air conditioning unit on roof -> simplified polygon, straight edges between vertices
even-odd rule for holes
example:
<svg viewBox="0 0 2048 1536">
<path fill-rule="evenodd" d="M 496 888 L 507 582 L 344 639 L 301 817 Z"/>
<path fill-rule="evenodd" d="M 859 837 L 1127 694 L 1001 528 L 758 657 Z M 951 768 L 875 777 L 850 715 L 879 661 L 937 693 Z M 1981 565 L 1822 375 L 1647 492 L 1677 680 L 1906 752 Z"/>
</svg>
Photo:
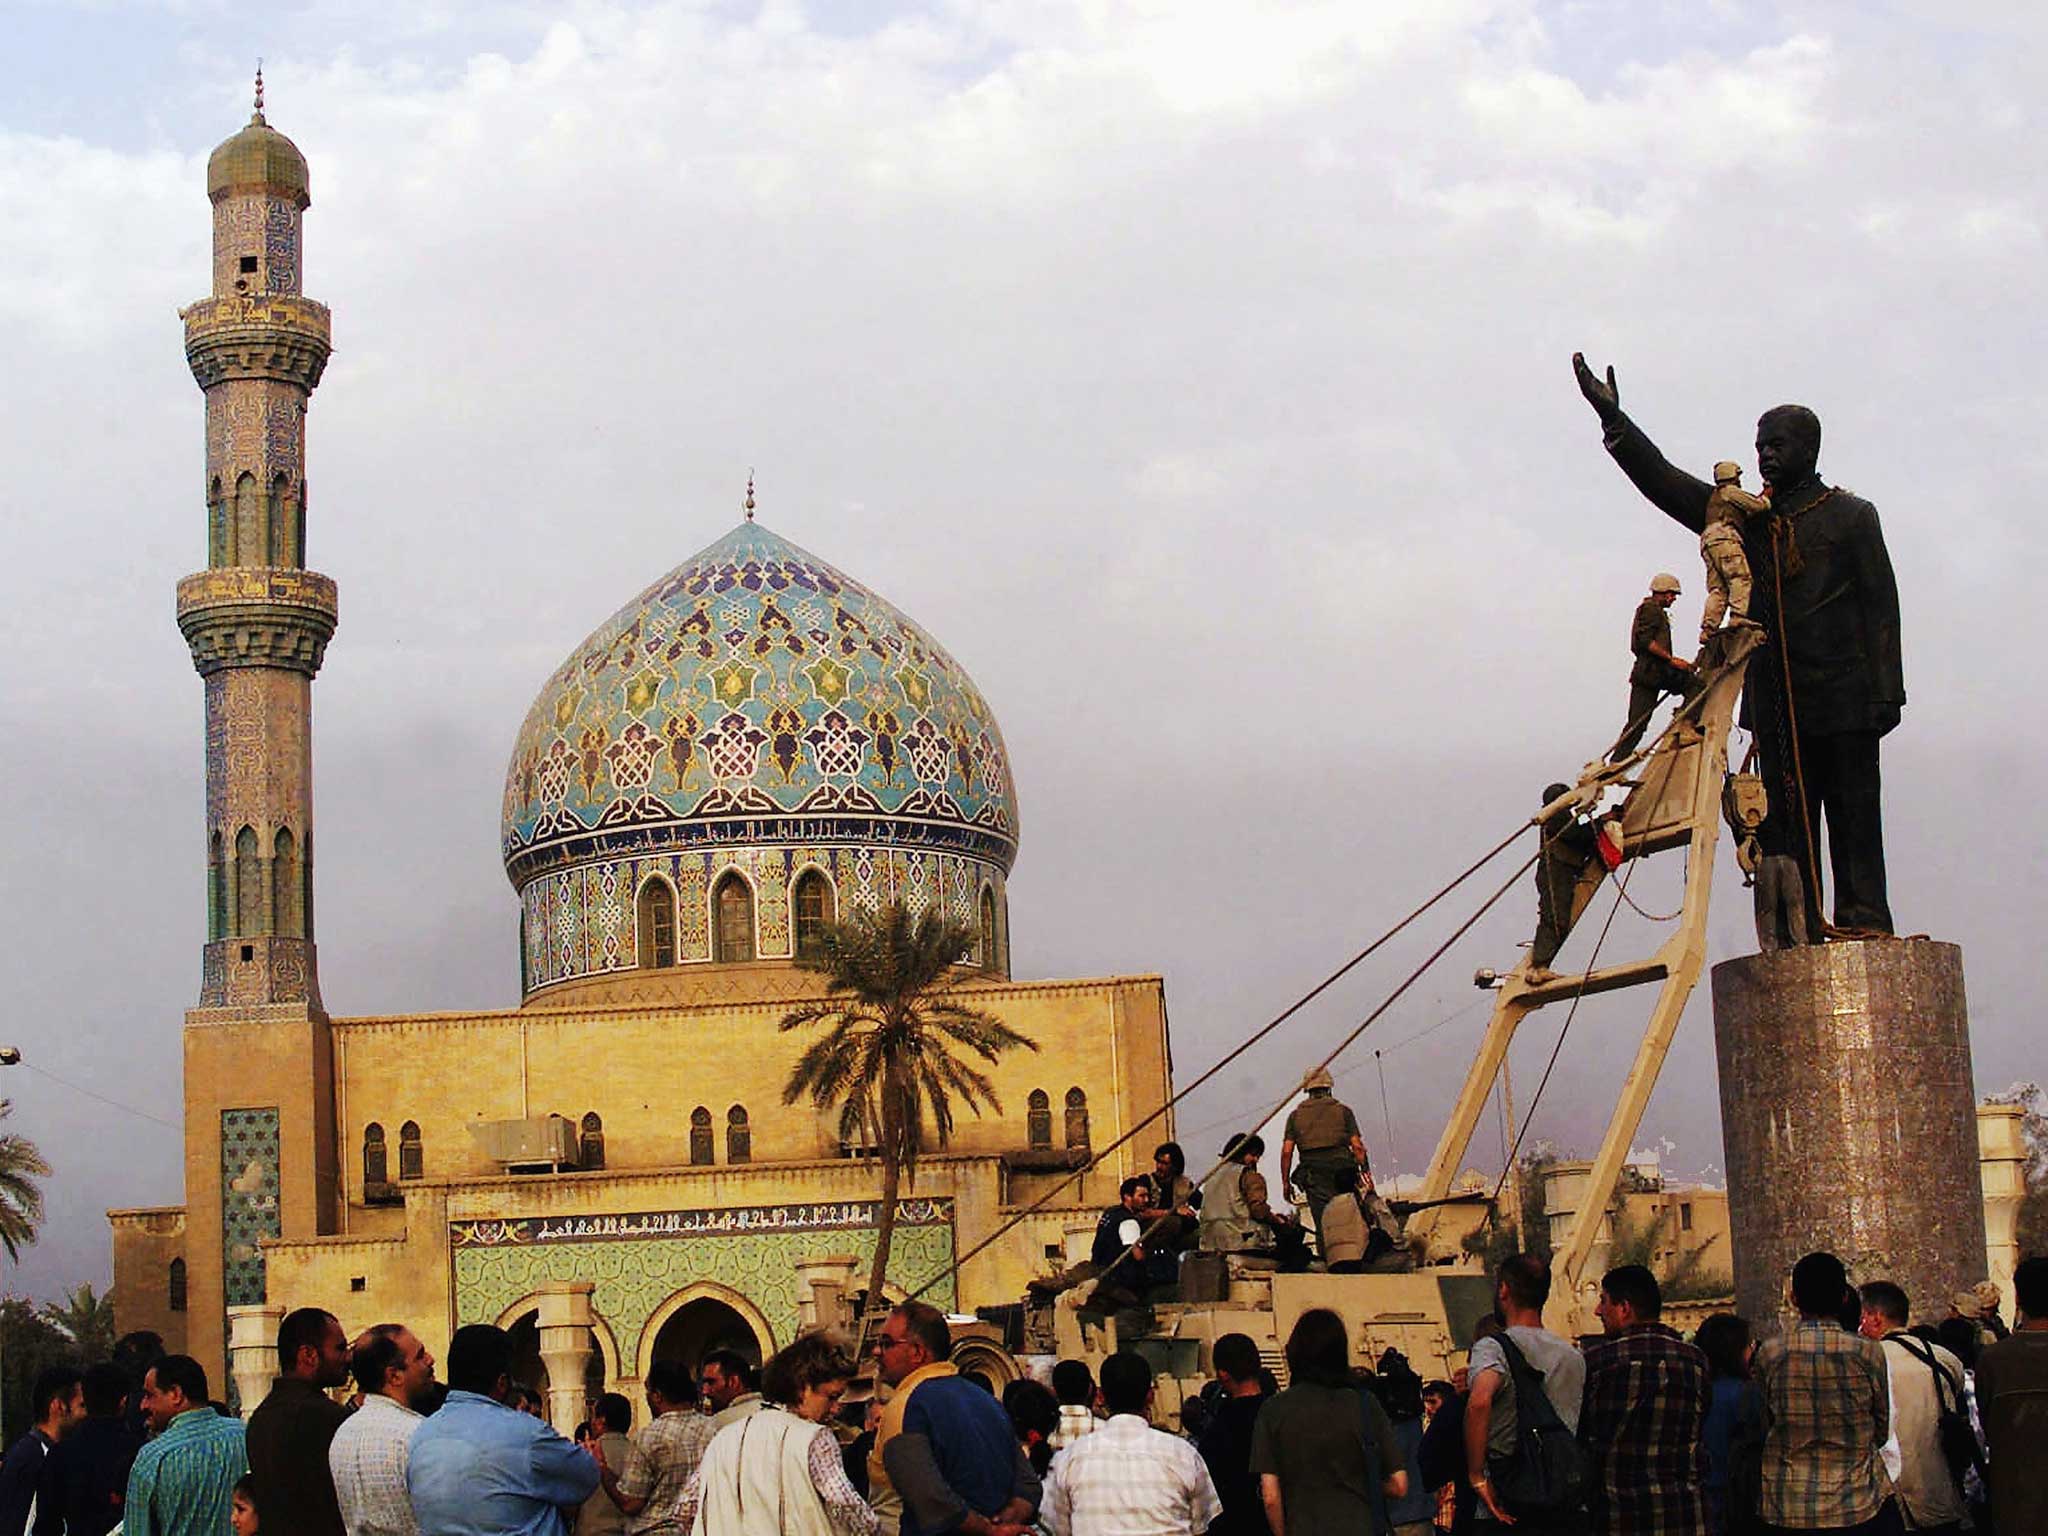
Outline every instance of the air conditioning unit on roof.
<svg viewBox="0 0 2048 1536">
<path fill-rule="evenodd" d="M 469 1128 L 488 1158 L 510 1169 L 560 1169 L 578 1166 L 579 1146 L 575 1124 L 561 1115 L 551 1114 L 543 1116 L 472 1123 Z"/>
</svg>

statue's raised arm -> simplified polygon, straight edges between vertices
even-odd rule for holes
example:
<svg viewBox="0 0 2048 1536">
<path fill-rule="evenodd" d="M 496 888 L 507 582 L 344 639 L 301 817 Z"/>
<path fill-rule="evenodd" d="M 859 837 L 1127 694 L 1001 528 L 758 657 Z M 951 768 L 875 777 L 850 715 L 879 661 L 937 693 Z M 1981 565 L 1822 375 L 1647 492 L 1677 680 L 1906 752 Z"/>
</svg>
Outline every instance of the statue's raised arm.
<svg viewBox="0 0 2048 1536">
<path fill-rule="evenodd" d="M 1703 529 L 1711 485 L 1673 466 L 1621 409 L 1615 371 L 1610 364 L 1603 379 L 1592 371 L 1582 353 L 1573 353 L 1573 367 L 1581 393 L 1599 416 L 1607 449 L 1645 498 L 1696 534 Z"/>
</svg>

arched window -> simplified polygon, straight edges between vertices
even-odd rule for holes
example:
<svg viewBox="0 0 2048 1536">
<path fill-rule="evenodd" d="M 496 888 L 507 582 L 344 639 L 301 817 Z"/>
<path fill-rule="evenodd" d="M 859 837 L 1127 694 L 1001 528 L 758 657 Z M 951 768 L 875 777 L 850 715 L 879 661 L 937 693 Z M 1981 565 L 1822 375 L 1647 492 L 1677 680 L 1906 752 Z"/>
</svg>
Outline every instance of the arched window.
<svg viewBox="0 0 2048 1536">
<path fill-rule="evenodd" d="M 996 908 L 992 890 L 984 886 L 979 900 L 978 955 L 980 964 L 990 971 L 1000 971 Z"/>
<path fill-rule="evenodd" d="M 288 504 L 288 478 L 281 472 L 274 477 L 268 496 L 268 564 L 275 566 L 288 564 L 291 545 Z"/>
<path fill-rule="evenodd" d="M 363 1178 L 366 1189 L 384 1185 L 389 1183 L 385 1130 L 380 1123 L 372 1122 L 365 1127 L 363 1149 Z"/>
<path fill-rule="evenodd" d="M 1050 1149 L 1052 1145 L 1052 1124 L 1049 1095 L 1043 1089 L 1033 1089 L 1028 1097 L 1027 1122 L 1027 1137 L 1029 1147 L 1033 1149 Z"/>
<path fill-rule="evenodd" d="M 238 479 L 235 492 L 234 525 L 232 539 L 233 563 L 239 566 L 266 566 L 270 564 L 267 542 L 267 518 L 263 495 L 253 475 L 245 472 Z"/>
<path fill-rule="evenodd" d="M 299 897 L 301 886 L 294 840 L 289 829 L 280 828 L 275 836 L 272 868 L 273 908 L 273 928 L 276 933 L 287 936 L 300 936 L 299 915 Z"/>
<path fill-rule="evenodd" d="M 401 1125 L 399 1148 L 399 1175 L 401 1180 L 418 1180 L 423 1178 L 423 1146 L 420 1128 L 415 1121 L 408 1120 Z"/>
<path fill-rule="evenodd" d="M 735 872 L 728 872 L 717 884 L 714 894 L 714 948 L 716 961 L 727 963 L 749 961 L 755 958 L 753 895 L 745 880 Z"/>
<path fill-rule="evenodd" d="M 714 1144 L 711 1113 L 705 1106 L 699 1106 L 692 1111 L 690 1122 L 690 1164 L 694 1166 L 708 1166 L 714 1163 Z"/>
<path fill-rule="evenodd" d="M 1089 1118 L 1085 1094 L 1079 1087 L 1070 1087 L 1065 1096 L 1065 1140 L 1068 1150 L 1085 1149 L 1090 1146 Z"/>
<path fill-rule="evenodd" d="M 225 937 L 228 929 L 227 872 L 222 837 L 216 830 L 209 839 L 208 883 L 207 888 L 208 910 L 208 941 L 216 941 Z"/>
<path fill-rule="evenodd" d="M 168 1266 L 167 1285 L 167 1295 L 168 1309 L 173 1312 L 183 1312 L 187 1310 L 188 1287 L 186 1262 L 181 1258 L 173 1258 Z"/>
<path fill-rule="evenodd" d="M 252 827 L 244 825 L 236 835 L 235 870 L 236 899 L 235 932 L 242 937 L 252 936 L 263 932 L 263 910 L 265 894 L 258 839 Z"/>
<path fill-rule="evenodd" d="M 676 905 L 674 891 L 665 879 L 656 876 L 648 878 L 642 885 L 638 901 L 638 964 L 644 968 L 664 968 L 676 965 Z"/>
<path fill-rule="evenodd" d="M 227 512 L 220 479 L 216 477 L 210 484 L 208 498 L 208 563 L 211 568 L 219 568 L 231 563 Z"/>
<path fill-rule="evenodd" d="M 751 1141 L 748 1114 L 743 1106 L 736 1104 L 728 1109 L 726 1138 L 727 1146 L 727 1163 L 732 1164 L 743 1164 L 749 1162 Z"/>
<path fill-rule="evenodd" d="M 825 928 L 836 919 L 831 885 L 822 872 L 813 869 L 805 872 L 796 883 L 793 895 L 796 955 L 800 959 L 813 958 L 820 952 Z"/>
<path fill-rule="evenodd" d="M 579 1166 L 585 1170 L 602 1170 L 605 1166 L 605 1148 L 603 1127 L 601 1118 L 595 1111 L 584 1114 L 580 1123 L 579 1148 Z"/>
</svg>

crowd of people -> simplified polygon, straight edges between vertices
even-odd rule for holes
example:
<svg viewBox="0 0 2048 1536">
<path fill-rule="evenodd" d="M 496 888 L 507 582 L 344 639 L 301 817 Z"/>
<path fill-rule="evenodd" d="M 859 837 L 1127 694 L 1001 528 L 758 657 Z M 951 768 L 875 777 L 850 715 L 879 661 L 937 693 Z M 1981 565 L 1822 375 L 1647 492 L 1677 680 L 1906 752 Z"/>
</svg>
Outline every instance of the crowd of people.
<svg viewBox="0 0 2048 1536">
<path fill-rule="evenodd" d="M 1178 1433 L 1159 1427 L 1153 1364 L 1131 1349 L 995 1387 L 954 1365 L 947 1317 L 916 1301 L 894 1307 L 874 1338 L 873 1399 L 846 1406 L 858 1364 L 832 1333 L 803 1334 L 760 1367 L 728 1349 L 708 1352 L 695 1373 L 663 1360 L 646 1375 L 647 1424 L 623 1394 L 603 1393 L 571 1439 L 549 1425 L 540 1393 L 515 1379 L 512 1336 L 491 1325 L 457 1329 L 440 1382 L 435 1358 L 406 1326 L 380 1323 L 351 1340 L 331 1313 L 306 1307 L 282 1319 L 277 1381 L 244 1422 L 214 1399 L 202 1365 L 133 1334 L 102 1364 L 44 1369 L 32 1387 L 34 1425 L 0 1459 L 0 1536 L 280 1536 L 1027 1536 L 1428 1536 L 1515 1531 L 1549 1536 L 1773 1536 L 1778 1532 L 2038 1536 L 2048 1528 L 2048 1258 L 2027 1259 L 2015 1273 L 2016 1326 L 2008 1332 L 1989 1283 L 1958 1297 L 1939 1326 L 1909 1326 L 1912 1298 L 1888 1280 L 1852 1286 L 1840 1259 L 1815 1252 L 1789 1276 L 1796 1322 L 1758 1344 L 1736 1315 L 1710 1316 L 1689 1341 L 1663 1322 L 1658 1282 L 1640 1265 L 1611 1269 L 1599 1287 L 1600 1336 L 1574 1343 L 1543 1328 L 1551 1278 L 1545 1259 L 1520 1254 L 1497 1269 L 1494 1312 L 1476 1325 L 1467 1363 L 1451 1380 L 1423 1381 L 1397 1351 L 1355 1368 L 1351 1326 L 1333 1310 L 1305 1310 L 1285 1340 L 1285 1388 L 1242 1332 L 1212 1341 L 1213 1381 L 1181 1404 Z"/>
</svg>

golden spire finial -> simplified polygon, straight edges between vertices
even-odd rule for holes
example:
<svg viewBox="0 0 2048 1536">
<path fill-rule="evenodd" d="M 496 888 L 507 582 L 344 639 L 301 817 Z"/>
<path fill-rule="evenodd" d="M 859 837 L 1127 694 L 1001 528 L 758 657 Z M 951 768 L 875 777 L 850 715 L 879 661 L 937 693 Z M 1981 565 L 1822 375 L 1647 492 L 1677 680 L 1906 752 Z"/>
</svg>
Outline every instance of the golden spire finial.
<svg viewBox="0 0 2048 1536">
<path fill-rule="evenodd" d="M 744 508 L 746 521 L 753 522 L 756 504 L 753 472 L 750 467 L 747 481 Z"/>
<path fill-rule="evenodd" d="M 262 60 L 258 58 L 254 86 L 254 109 L 252 121 L 263 122 L 264 96 L 264 86 L 262 68 Z"/>
</svg>

